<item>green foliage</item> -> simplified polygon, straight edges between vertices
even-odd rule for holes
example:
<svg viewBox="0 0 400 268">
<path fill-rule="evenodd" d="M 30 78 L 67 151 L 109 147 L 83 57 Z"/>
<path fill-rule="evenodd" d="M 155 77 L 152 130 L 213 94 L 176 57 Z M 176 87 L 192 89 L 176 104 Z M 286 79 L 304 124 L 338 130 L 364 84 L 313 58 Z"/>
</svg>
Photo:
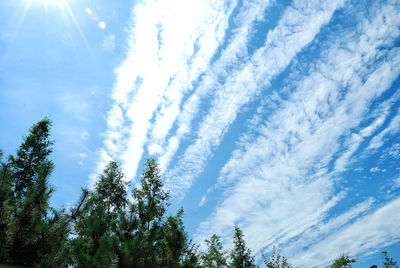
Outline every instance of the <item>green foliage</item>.
<svg viewBox="0 0 400 268">
<path fill-rule="evenodd" d="M 1 184 L 0 212 L 1 216 L 0 227 L 1 244 L 0 249 L 0 263 L 16 265 L 35 266 L 46 266 L 50 258 L 53 265 L 64 266 L 66 257 L 62 255 L 67 253 L 65 243 L 69 230 L 64 210 L 56 211 L 49 206 L 49 200 L 54 190 L 48 184 L 49 177 L 54 168 L 53 163 L 47 158 L 52 151 L 53 141 L 49 141 L 51 123 L 47 118 L 33 125 L 18 150 L 16 156 L 9 156 L 6 162 L 2 161 L 0 174 Z"/>
<path fill-rule="evenodd" d="M 159 247 L 161 259 L 160 267 L 196 267 L 198 260 L 195 255 L 193 248 L 192 242 L 188 238 L 188 236 L 184 229 L 183 220 L 183 209 L 180 209 L 175 216 L 170 216 L 164 220 L 161 228 L 162 234 L 162 238 L 159 244 Z"/>
<path fill-rule="evenodd" d="M 251 250 L 247 248 L 245 242 L 242 230 L 236 225 L 234 227 L 234 234 L 233 239 L 234 247 L 230 253 L 231 262 L 230 267 L 237 268 L 242 268 L 253 267 L 255 266 L 254 262 L 254 258 L 251 254 Z"/>
<path fill-rule="evenodd" d="M 293 268 L 293 265 L 289 264 L 287 258 L 277 253 L 276 252 L 276 247 L 274 246 L 271 253 L 270 257 L 267 258 L 265 255 L 263 255 L 265 267 L 268 268 Z"/>
<path fill-rule="evenodd" d="M 45 119 L 35 124 L 30 128 L 29 133 L 24 139 L 24 140 L 17 152 L 17 156 L 10 156 L 9 160 L 14 179 L 13 182 L 13 187 L 16 197 L 16 201 L 20 202 L 24 202 L 27 192 L 32 185 L 44 175 L 49 175 L 55 165 L 47 158 L 53 150 L 53 141 L 49 140 L 50 134 L 51 121 L 49 119 Z"/>
<path fill-rule="evenodd" d="M 195 250 L 184 229 L 183 220 L 183 209 L 179 210 L 176 216 L 165 217 L 167 202 L 169 195 L 164 191 L 159 168 L 155 160 L 148 160 L 141 178 L 141 186 L 133 190 L 133 200 L 129 201 L 127 197 L 126 188 L 121 171 L 116 162 L 110 162 L 100 176 L 94 190 L 90 192 L 90 198 L 85 202 L 83 211 L 76 220 L 75 229 L 75 238 L 71 241 L 72 255 L 72 264 L 77 267 L 196 267 L 197 261 Z"/>
<path fill-rule="evenodd" d="M 355 263 L 356 261 L 356 259 L 352 259 L 348 256 L 346 256 L 343 254 L 342 253 L 339 257 L 334 260 L 331 266 L 331 268 L 350 268 L 352 267 L 351 263 Z"/>
<path fill-rule="evenodd" d="M 223 251 L 223 247 L 219 236 L 215 234 L 213 234 L 210 239 L 211 240 L 206 239 L 205 241 L 207 245 L 207 252 L 203 253 L 201 256 L 202 264 L 204 267 L 211 268 L 216 268 L 227 267 L 227 265 L 226 252 Z"/>
<path fill-rule="evenodd" d="M 8 259 L 8 246 L 9 248 L 7 236 L 8 232 L 8 228 L 10 224 L 13 205 L 14 200 L 13 198 L 13 193 L 11 185 L 12 181 L 11 176 L 9 169 L 9 164 L 3 161 L 2 157 L 4 152 L 0 151 L 0 212 L 0 263 Z"/>
<path fill-rule="evenodd" d="M 388 256 L 388 252 L 387 251 L 383 251 L 381 252 L 382 258 L 382 267 L 385 268 L 398 268 L 397 261 L 395 261 L 391 258 Z M 376 268 L 379 266 L 375 265 L 373 265 L 369 267 L 372 268 Z"/>
<path fill-rule="evenodd" d="M 138 214 L 140 222 L 140 230 L 149 232 L 152 228 L 157 228 L 160 223 L 162 218 L 166 211 L 166 206 L 168 206 L 167 200 L 169 199 L 169 192 L 164 191 L 161 176 L 160 174 L 161 172 L 157 164 L 154 159 L 148 159 L 145 165 L 145 169 L 141 177 L 141 186 L 139 189 L 135 189 L 133 193 L 133 197 L 137 202 L 137 206 Z"/>
<path fill-rule="evenodd" d="M 397 263 L 397 262 L 393 260 L 393 259 L 389 257 L 387 251 L 382 251 L 382 255 L 383 261 L 382 261 L 383 263 L 382 264 L 384 268 L 398 268 Z"/>
<path fill-rule="evenodd" d="M 0 266 L 5 265 L 36 267 L 164 267 L 172 268 L 225 267 L 254 267 L 255 260 L 245 242 L 243 232 L 238 226 L 234 226 L 233 248 L 228 254 L 224 250 L 219 236 L 215 234 L 206 242 L 207 252 L 198 252 L 199 246 L 190 240 L 183 223 L 183 208 L 173 216 L 166 215 L 170 193 L 164 190 L 159 166 L 154 159 L 147 160 L 138 188 L 133 189 L 132 196 L 128 199 L 127 186 L 122 172 L 116 161 L 108 163 L 92 190 L 82 189 L 82 195 L 76 205 L 67 213 L 65 209 L 55 210 L 50 206 L 49 201 L 54 190 L 49 184 L 49 178 L 54 168 L 54 163 L 48 158 L 52 151 L 54 142 L 49 139 L 51 123 L 47 118 L 33 125 L 14 156 L 3 159 L 3 153 L 0 149 Z M 274 246 L 272 252 L 268 258 L 263 255 L 265 268 L 292 268 L 285 257 L 277 253 Z M 341 255 L 332 264 L 332 268 L 350 267 L 357 260 Z M 382 264 L 384 268 L 398 268 L 397 262 L 388 256 L 387 252 L 382 252 Z"/>
<path fill-rule="evenodd" d="M 176 236 L 183 227 L 178 224 L 183 224 L 178 214 L 176 219 L 171 218 L 163 221 L 165 212 L 168 205 L 169 194 L 164 190 L 159 167 L 153 158 L 146 162 L 144 170 L 141 177 L 141 184 L 139 188 L 133 190 L 133 202 L 128 206 L 128 210 L 122 214 L 120 225 L 121 249 L 121 258 L 120 265 L 124 267 L 157 267 L 162 264 L 165 265 L 173 262 L 176 249 L 168 251 L 168 240 L 165 236 L 172 233 Z M 180 230 L 171 230 L 167 233 L 167 228 L 174 228 L 174 226 Z M 161 256 L 168 256 L 168 260 L 163 259 Z M 184 232 L 181 236 L 185 236 Z"/>
<path fill-rule="evenodd" d="M 94 190 L 89 192 L 89 197 L 83 204 L 83 212 L 76 218 L 75 231 L 76 238 L 72 240 L 71 244 L 72 250 L 72 263 L 77 267 L 109 267 L 118 262 L 118 249 L 119 245 L 118 228 L 119 215 L 122 213 L 127 203 L 128 203 L 126 189 L 127 184 L 123 180 L 124 177 L 116 162 L 110 162 L 99 177 Z"/>
</svg>

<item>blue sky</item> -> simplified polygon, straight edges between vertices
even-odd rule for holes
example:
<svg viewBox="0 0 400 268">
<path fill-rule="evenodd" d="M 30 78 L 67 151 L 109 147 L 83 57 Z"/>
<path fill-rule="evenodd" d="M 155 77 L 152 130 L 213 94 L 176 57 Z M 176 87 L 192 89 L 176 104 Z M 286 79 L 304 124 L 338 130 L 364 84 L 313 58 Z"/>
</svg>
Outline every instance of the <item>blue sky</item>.
<svg viewBox="0 0 400 268">
<path fill-rule="evenodd" d="M 107 161 L 114 159 L 121 164 L 128 180 L 137 181 L 145 159 L 151 157 L 158 159 L 163 172 L 165 186 L 172 194 L 171 213 L 181 206 L 185 208 L 185 225 L 195 241 L 202 241 L 213 233 L 220 234 L 227 249 L 231 246 L 233 223 L 241 227 L 254 254 L 269 251 L 274 245 L 298 267 L 324 267 L 341 253 L 359 257 L 356 268 L 380 263 L 380 250 L 387 250 L 395 259 L 400 260 L 400 93 L 400 1 L 273 1 L 263 0 L 191 1 L 19 0 L 2 0 L 0 4 L 0 116 L 0 149 L 12 154 L 31 124 L 48 115 L 53 121 L 53 138 L 57 141 L 53 158 L 57 166 L 50 182 L 58 189 L 51 200 L 55 206 L 69 206 L 79 197 L 81 187 L 92 184 Z"/>
</svg>

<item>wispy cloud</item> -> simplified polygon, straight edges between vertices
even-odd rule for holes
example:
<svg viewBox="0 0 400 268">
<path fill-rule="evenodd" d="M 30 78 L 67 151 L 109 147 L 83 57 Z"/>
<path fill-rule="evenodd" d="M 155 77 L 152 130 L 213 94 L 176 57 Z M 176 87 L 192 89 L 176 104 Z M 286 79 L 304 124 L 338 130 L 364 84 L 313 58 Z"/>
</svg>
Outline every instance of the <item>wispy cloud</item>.
<svg viewBox="0 0 400 268">
<path fill-rule="evenodd" d="M 235 27 L 232 31 L 233 35 L 228 41 L 228 46 L 221 51 L 221 55 L 206 72 L 202 78 L 200 84 L 184 104 L 183 109 L 179 111 L 179 103 L 173 103 L 169 106 L 168 111 L 180 112 L 178 119 L 178 126 L 175 135 L 169 138 L 167 143 L 165 152 L 160 157 L 160 163 L 163 170 L 167 168 L 171 160 L 177 151 L 180 144 L 181 139 L 191 131 L 192 126 L 192 122 L 199 112 L 202 100 L 210 94 L 214 93 L 223 87 L 217 82 L 222 79 L 226 79 L 232 74 L 226 71 L 227 68 L 231 68 L 236 71 L 243 65 L 239 62 L 248 58 L 247 47 L 251 34 L 251 30 L 255 22 L 263 19 L 263 15 L 265 11 L 270 5 L 270 1 L 261 0 L 254 0 L 252 1 L 245 1 L 239 9 L 238 13 L 235 18 Z M 176 117 L 169 114 L 169 117 L 160 115 L 157 119 L 154 132 L 161 129 L 165 131 L 157 131 L 158 135 L 153 135 L 154 142 L 164 144 L 167 133 Z"/>
<path fill-rule="evenodd" d="M 337 257 L 337 252 L 341 252 L 353 256 L 360 254 L 364 254 L 394 243 L 400 241 L 400 230 L 397 223 L 400 222 L 400 215 L 398 212 L 400 209 L 400 198 L 397 198 L 373 212 L 361 218 L 339 231 L 334 233 L 319 243 L 314 244 L 309 250 L 293 257 L 293 262 L 301 266 L 310 266 L 310 260 L 313 260 L 313 266 L 325 266 L 330 261 Z"/>
<path fill-rule="evenodd" d="M 228 24 L 229 15 L 235 5 L 236 1 L 219 1 L 215 2 L 193 1 L 148 1 L 137 4 L 134 8 L 132 26 L 129 32 L 130 36 L 126 59 L 116 71 L 117 76 L 112 95 L 115 102 L 108 115 L 108 129 L 105 135 L 105 145 L 102 156 L 114 158 L 122 162 L 124 170 L 128 178 L 132 178 L 136 173 L 137 167 L 144 151 L 144 146 L 147 141 L 148 134 L 157 137 L 166 127 L 161 125 L 172 121 L 177 111 L 168 109 L 170 103 L 178 103 L 187 92 L 191 90 L 191 85 L 205 69 L 209 61 L 222 41 Z M 149 132 L 154 116 L 159 123 L 153 132 Z M 196 45 L 199 49 L 195 50 Z"/>
<path fill-rule="evenodd" d="M 400 113 L 393 118 L 388 126 L 388 127 L 383 130 L 377 135 L 372 139 L 369 145 L 368 149 L 376 149 L 380 147 L 384 144 L 384 140 L 385 136 L 392 135 L 400 131 Z"/>
<path fill-rule="evenodd" d="M 349 159 L 362 141 L 382 125 L 382 119 L 378 118 L 367 126 L 360 129 L 366 114 L 371 112 L 371 103 L 389 88 L 400 73 L 400 57 L 398 48 L 389 49 L 382 51 L 381 47 L 389 47 L 399 35 L 400 18 L 396 15 L 400 6 L 386 2 L 381 6 L 375 5 L 371 10 L 371 19 L 360 19 L 356 33 L 351 30 L 336 37 L 332 44 L 328 44 L 322 56 L 311 68 L 308 75 L 295 77 L 293 91 L 288 100 L 282 100 L 278 107 L 258 129 L 259 136 L 253 138 L 244 138 L 242 147 L 233 152 L 231 158 L 224 167 L 219 178 L 219 184 L 229 188 L 223 192 L 223 199 L 209 218 L 200 225 L 196 238 L 201 241 L 213 233 L 229 235 L 234 222 L 243 226 L 251 248 L 256 252 L 270 247 L 274 244 L 284 245 L 299 238 L 313 228 L 322 228 L 330 210 L 347 195 L 334 185 L 341 179 L 339 172 L 344 170 L 349 161 L 344 161 L 334 166 L 341 155 Z M 390 226 L 383 235 L 385 243 L 394 243 L 397 236 L 390 233 L 394 226 Z M 302 259 L 295 257 L 296 261 L 305 266 L 317 265 L 318 259 L 313 263 L 314 258 L 310 257 Z M 328 239 L 321 241 L 319 248 L 336 254 L 344 249 L 330 250 L 321 246 L 329 244 Z M 356 216 L 351 216 L 345 213 L 332 221 L 348 221 Z M 366 246 L 356 251 L 349 248 L 350 252 L 357 254 L 370 248 Z M 312 252 L 300 246 L 292 252 Z M 356 241 L 367 242 L 368 236 L 362 236 Z M 363 208 L 369 209 L 371 200 L 366 202 Z M 387 206 L 393 207 L 398 201 Z M 379 57 L 384 57 L 386 61 L 381 61 Z M 381 210 L 372 215 L 378 215 Z"/>
<path fill-rule="evenodd" d="M 332 250 L 338 245 L 347 246 L 336 233 L 347 235 L 352 229 L 380 215 L 385 215 L 399 206 L 398 199 L 382 206 L 373 198 L 365 196 L 338 214 L 332 214 L 333 210 L 350 195 L 351 189 L 342 187 L 343 172 L 354 169 L 349 165 L 383 146 L 387 137 L 397 134 L 400 127 L 400 117 L 391 104 L 399 99 L 399 94 L 383 97 L 400 73 L 400 49 L 392 45 L 400 36 L 399 4 L 393 0 L 370 4 L 368 12 L 356 12 L 359 3 L 342 0 L 330 1 L 306 1 L 295 0 L 280 14 L 276 24 L 271 24 L 271 30 L 263 33 L 263 44 L 250 48 L 257 26 L 274 2 L 260 0 L 244 1 L 147 1 L 138 3 L 133 10 L 126 59 L 115 71 L 116 79 L 112 92 L 113 104 L 107 115 L 107 130 L 104 135 L 104 147 L 100 151 L 99 170 L 110 158 L 121 161 L 128 180 L 136 175 L 138 165 L 145 154 L 158 156 L 166 179 L 166 186 L 175 196 L 182 197 L 201 173 L 239 115 L 249 103 L 260 103 L 256 115 L 250 116 L 248 129 L 242 133 L 237 146 L 220 172 L 216 184 L 203 195 L 198 205 L 202 207 L 210 195 L 221 192 L 216 208 L 198 227 L 195 237 L 197 241 L 202 241 L 214 232 L 221 235 L 228 246 L 234 222 L 242 227 L 254 253 L 268 249 L 276 243 L 298 264 L 307 266 L 324 264 L 322 259 L 305 258 L 301 256 L 313 256 L 325 248 L 334 254 L 341 252 Z M 356 14 L 350 28 L 336 29 L 330 23 L 336 12 Z M 283 89 L 271 89 L 271 82 L 289 67 L 295 70 L 283 82 Z M 311 46 L 320 46 L 321 52 L 312 52 L 312 62 L 302 62 L 301 53 Z M 393 243 L 398 236 L 385 233 L 380 243 Z M 366 246 L 357 251 L 348 246 L 349 253 L 360 254 L 372 248 Z M 360 236 L 359 242 L 369 244 L 369 236 Z M 373 103 L 379 98 L 390 98 L 377 105 Z M 364 227 L 376 231 L 378 223 Z M 372 166 L 358 172 L 375 171 Z M 309 244 L 321 245 L 321 249 Z"/>
<path fill-rule="evenodd" d="M 213 87 L 218 89 L 214 98 L 212 107 L 200 125 L 195 142 L 189 146 L 175 168 L 166 174 L 168 187 L 174 189 L 173 193 L 182 194 L 189 188 L 193 181 L 203 169 L 207 159 L 211 156 L 214 148 L 219 145 L 224 135 L 242 107 L 252 99 L 259 92 L 268 87 L 272 79 L 288 66 L 293 57 L 315 38 L 321 27 L 329 21 L 334 11 L 342 5 L 345 1 L 329 1 L 329 4 L 316 1 L 310 4 L 299 1 L 295 1 L 284 13 L 277 26 L 267 34 L 265 45 L 256 51 L 252 57 L 238 70 L 233 70 L 222 85 L 217 84 L 217 80 L 211 81 Z M 185 122 L 185 126 L 189 123 Z"/>
</svg>

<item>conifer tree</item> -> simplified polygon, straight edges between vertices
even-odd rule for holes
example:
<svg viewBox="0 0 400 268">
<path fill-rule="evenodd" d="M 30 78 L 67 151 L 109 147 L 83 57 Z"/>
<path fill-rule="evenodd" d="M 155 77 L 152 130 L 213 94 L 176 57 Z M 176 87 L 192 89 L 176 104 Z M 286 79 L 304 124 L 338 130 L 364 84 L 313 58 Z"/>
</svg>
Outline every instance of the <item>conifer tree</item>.
<svg viewBox="0 0 400 268">
<path fill-rule="evenodd" d="M 154 159 L 150 159 L 146 161 L 145 168 L 141 176 L 141 183 L 139 188 L 133 190 L 133 202 L 130 206 L 127 214 L 122 217 L 121 223 L 127 229 L 121 230 L 123 234 L 122 255 L 121 265 L 125 267 L 158 267 L 163 261 L 160 256 L 161 245 L 163 237 L 162 221 L 168 205 L 169 193 L 164 190 L 161 176 L 161 172 L 158 165 Z"/>
<path fill-rule="evenodd" d="M 141 177 L 141 186 L 139 189 L 135 189 L 133 193 L 134 198 L 137 203 L 140 222 L 140 228 L 144 231 L 149 232 L 153 227 L 157 227 L 160 223 L 162 218 L 166 211 L 166 207 L 170 204 L 167 202 L 169 198 L 169 193 L 164 190 L 162 181 L 160 168 L 154 159 L 148 159 L 145 165 L 145 169 Z"/>
<path fill-rule="evenodd" d="M 191 240 L 188 239 L 188 234 L 185 232 L 183 222 L 183 210 L 182 208 L 177 212 L 176 216 L 170 216 L 164 219 L 161 229 L 163 234 L 162 239 L 159 243 L 160 255 L 162 262 L 160 263 L 160 267 L 198 267 L 198 259 L 196 255 L 196 245 L 193 244 Z"/>
<path fill-rule="evenodd" d="M 2 157 L 4 152 L 0 151 L 0 263 L 5 263 L 8 258 L 8 249 L 9 245 L 7 245 L 7 230 L 10 223 L 13 204 L 13 194 L 11 186 L 11 178 L 9 170 L 9 163 L 3 161 Z"/>
<path fill-rule="evenodd" d="M 393 259 L 389 257 L 387 251 L 383 251 L 381 252 L 383 260 L 382 262 L 383 262 L 382 264 L 384 268 L 398 268 L 397 262 L 393 260 Z"/>
<path fill-rule="evenodd" d="M 251 251 L 248 247 L 247 249 L 246 246 L 242 230 L 236 225 L 234 227 L 234 234 L 233 238 L 234 248 L 231 250 L 230 255 L 231 262 L 230 267 L 235 268 L 240 268 L 255 267 L 254 261 L 254 257 L 251 255 Z"/>
<path fill-rule="evenodd" d="M 124 176 L 120 170 L 117 162 L 110 162 L 99 177 L 94 190 L 89 193 L 90 197 L 84 204 L 84 212 L 78 218 L 75 225 L 75 232 L 77 237 L 72 241 L 72 263 L 77 267 L 111 267 L 118 264 L 119 247 L 118 228 L 120 215 L 127 204 L 126 189 L 127 184 L 123 180 Z"/>
<path fill-rule="evenodd" d="M 267 259 L 267 257 L 263 255 L 265 267 L 268 268 L 293 268 L 293 265 L 289 263 L 286 257 L 276 252 L 276 248 L 277 247 L 273 246 L 272 252 L 270 256 Z"/>
<path fill-rule="evenodd" d="M 49 140 L 51 123 L 47 118 L 33 125 L 18 150 L 16 156 L 10 156 L 7 161 L 2 163 L 0 175 L 1 194 L 0 211 L 1 215 L 0 230 L 1 234 L 0 257 L 0 263 L 29 266 L 47 266 L 46 261 L 51 258 L 54 266 L 65 266 L 66 257 L 61 255 L 66 254 L 65 246 L 69 228 L 68 221 L 63 210 L 57 211 L 49 207 L 49 200 L 54 190 L 49 186 L 48 179 L 54 167 L 53 162 L 47 158 L 52 151 L 53 141 Z"/>
<path fill-rule="evenodd" d="M 342 254 L 334 260 L 331 266 L 331 268 L 350 268 L 352 267 L 351 263 L 355 263 L 356 261 L 356 259 L 352 259 L 348 256 L 346 256 L 343 254 Z"/>
<path fill-rule="evenodd" d="M 223 251 L 223 247 L 219 236 L 215 234 L 213 234 L 210 239 L 211 240 L 206 239 L 205 241 L 207 245 L 207 252 L 202 254 L 201 256 L 202 264 L 204 267 L 211 268 L 218 268 L 227 267 L 227 265 L 226 252 Z"/>
<path fill-rule="evenodd" d="M 184 229 L 182 217 L 183 213 L 183 209 L 180 209 L 175 217 L 174 216 L 170 216 L 166 218 L 161 227 L 162 234 L 162 238 L 159 244 L 160 253 L 163 267 L 179 267 L 181 257 L 183 253 L 185 246 L 187 238 Z"/>
</svg>

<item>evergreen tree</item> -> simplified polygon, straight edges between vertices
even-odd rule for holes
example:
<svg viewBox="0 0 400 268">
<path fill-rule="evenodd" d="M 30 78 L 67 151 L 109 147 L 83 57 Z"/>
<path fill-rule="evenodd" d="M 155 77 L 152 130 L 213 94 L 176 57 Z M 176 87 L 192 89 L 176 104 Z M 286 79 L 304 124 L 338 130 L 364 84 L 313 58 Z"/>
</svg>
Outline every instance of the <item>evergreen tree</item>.
<svg viewBox="0 0 400 268">
<path fill-rule="evenodd" d="M 161 256 L 166 253 L 163 240 L 165 232 L 163 230 L 163 218 L 168 205 L 169 194 L 164 190 L 161 176 L 161 172 L 158 165 L 154 159 L 150 159 L 146 161 L 145 168 L 141 176 L 141 182 L 140 187 L 133 190 L 133 202 L 128 206 L 128 210 L 121 214 L 120 229 L 120 235 L 122 246 L 120 265 L 122 267 L 159 267 L 164 261 Z"/>
<path fill-rule="evenodd" d="M 183 259 L 182 262 L 181 267 L 184 268 L 196 268 L 201 267 L 200 264 L 200 257 L 198 251 L 198 249 L 199 245 L 192 242 L 192 240 L 188 240 L 184 249 L 182 259 Z"/>
<path fill-rule="evenodd" d="M 75 266 L 80 267 L 111 267 L 118 264 L 119 258 L 119 244 L 118 230 L 120 214 L 122 213 L 127 203 L 126 190 L 127 185 L 123 180 L 124 177 L 116 162 L 110 162 L 99 177 L 94 190 L 89 193 L 90 197 L 84 204 L 84 212 L 78 218 L 75 225 L 75 232 L 77 237 L 72 241 L 72 261 Z"/>
<path fill-rule="evenodd" d="M 66 256 L 66 241 L 69 230 L 68 219 L 63 210 L 57 211 L 49 207 L 49 200 L 54 190 L 49 186 L 48 179 L 54 167 L 53 162 L 47 158 L 52 151 L 53 141 L 49 141 L 51 122 L 47 118 L 33 125 L 18 150 L 16 156 L 10 156 L 6 162 L 2 162 L 0 175 L 1 185 L 0 211 L 1 215 L 0 228 L 1 235 L 0 256 L 0 263 L 16 265 L 35 266 L 47 266 L 47 259 L 52 258 L 52 265 L 65 266 Z"/>
<path fill-rule="evenodd" d="M 8 258 L 8 249 L 9 245 L 6 243 L 8 242 L 7 235 L 7 230 L 10 224 L 11 218 L 11 214 L 13 206 L 13 193 L 11 185 L 11 178 L 9 170 L 9 163 L 3 161 L 2 157 L 4 152 L 0 151 L 0 212 L 0 263 L 5 263 Z"/>
<path fill-rule="evenodd" d="M 213 234 L 209 240 L 206 239 L 205 241 L 207 245 L 207 252 L 202 254 L 201 256 L 202 264 L 204 267 L 211 268 L 218 268 L 227 267 L 227 265 L 226 252 L 223 252 L 223 247 L 220 241 L 220 237 L 218 235 L 214 234 Z"/>
<path fill-rule="evenodd" d="M 268 268 L 293 268 L 293 264 L 292 266 L 288 261 L 287 258 L 281 255 L 276 252 L 276 248 L 274 245 L 272 251 L 270 258 L 269 256 L 268 258 L 263 255 L 265 267 Z"/>
<path fill-rule="evenodd" d="M 165 219 L 160 229 L 163 233 L 161 241 L 160 240 L 158 248 L 160 251 L 160 258 L 161 260 L 160 267 L 196 267 L 198 262 L 197 258 L 195 258 L 191 242 L 188 238 L 187 234 L 184 229 L 183 220 L 183 209 L 180 209 L 175 216 L 170 216 Z"/>
<path fill-rule="evenodd" d="M 334 260 L 331 266 L 331 268 L 350 268 L 352 267 L 351 263 L 355 263 L 356 261 L 356 259 L 352 259 L 348 256 L 346 256 L 343 254 L 342 253 L 339 257 Z"/>
<path fill-rule="evenodd" d="M 153 228 L 159 226 L 160 222 L 166 211 L 166 207 L 170 204 L 167 202 L 169 198 L 169 193 L 164 190 L 162 181 L 160 168 L 154 159 L 148 159 L 145 165 L 145 169 L 141 177 L 141 186 L 139 189 L 135 189 L 133 193 L 134 198 L 137 203 L 138 212 L 139 214 L 140 226 L 140 230 L 149 232 Z"/>
<path fill-rule="evenodd" d="M 251 254 L 251 250 L 247 248 L 245 242 L 242 230 L 236 225 L 234 227 L 234 234 L 233 238 L 234 248 L 231 250 L 230 255 L 231 262 L 230 267 L 235 268 L 242 268 L 253 267 L 255 266 L 254 262 L 254 258 Z"/>
<path fill-rule="evenodd" d="M 382 251 L 383 263 L 382 263 L 384 268 L 398 268 L 397 263 L 397 262 L 393 260 L 393 259 L 389 257 L 387 251 Z"/>
</svg>

